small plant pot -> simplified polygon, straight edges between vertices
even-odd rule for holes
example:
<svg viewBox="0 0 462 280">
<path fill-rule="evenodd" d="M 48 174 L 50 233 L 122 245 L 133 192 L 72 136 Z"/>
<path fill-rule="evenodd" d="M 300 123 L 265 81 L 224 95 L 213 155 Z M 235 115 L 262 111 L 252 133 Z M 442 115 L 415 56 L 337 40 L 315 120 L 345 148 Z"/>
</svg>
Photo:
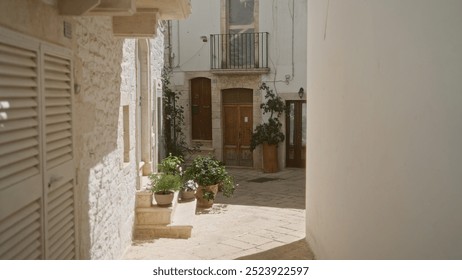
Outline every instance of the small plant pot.
<svg viewBox="0 0 462 280">
<path fill-rule="evenodd" d="M 174 193 L 172 192 L 165 194 L 156 192 L 155 194 L 154 192 L 154 198 L 158 206 L 163 207 L 167 207 L 171 205 L 174 197 Z"/>
<path fill-rule="evenodd" d="M 191 190 L 185 191 L 187 190 L 181 190 L 180 193 L 181 200 L 186 201 L 190 201 L 195 199 L 195 195 L 196 191 L 195 190 Z"/>
<path fill-rule="evenodd" d="M 195 197 L 197 198 L 197 206 L 201 208 L 209 208 L 213 206 L 214 200 L 215 199 L 211 199 L 209 200 L 205 198 L 203 198 L 203 188 L 204 187 L 200 186 L 199 187 L 196 191 Z M 218 192 L 218 184 L 215 185 L 206 186 L 204 190 L 212 192 L 214 195 L 215 198 Z"/>
</svg>

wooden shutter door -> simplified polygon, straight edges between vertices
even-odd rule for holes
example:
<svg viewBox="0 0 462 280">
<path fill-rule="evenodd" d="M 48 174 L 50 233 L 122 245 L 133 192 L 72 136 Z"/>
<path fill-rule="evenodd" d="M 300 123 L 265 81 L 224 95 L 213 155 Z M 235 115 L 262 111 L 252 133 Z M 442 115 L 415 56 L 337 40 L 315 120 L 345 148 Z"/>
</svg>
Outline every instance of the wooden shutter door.
<svg viewBox="0 0 462 280">
<path fill-rule="evenodd" d="M 38 65 L 38 44 L 27 43 L 27 48 L 19 45 L 0 34 L 0 87 L 0 225 L 0 259 L 40 259 L 44 257 L 42 216 L 43 206 L 42 195 L 43 189 L 41 165 L 39 125 L 40 119 Z"/>
<path fill-rule="evenodd" d="M 72 259 L 77 257 L 77 242 L 75 224 L 75 191 L 73 155 L 72 102 L 72 72 L 71 53 L 65 49 L 52 47 L 30 38 L 0 28 L 0 186 L 0 259 Z"/>
<path fill-rule="evenodd" d="M 195 78 L 191 80 L 191 99 L 192 121 L 192 140 L 212 140 L 212 120 L 211 85 L 211 80 L 207 78 Z"/>
<path fill-rule="evenodd" d="M 75 201 L 73 149 L 73 132 L 72 125 L 73 121 L 72 110 L 72 67 L 70 59 L 53 53 L 49 50 L 45 49 L 43 57 L 44 123 L 43 122 L 44 140 L 45 189 L 46 221 L 46 259 L 75 259 L 76 257 Z"/>
</svg>

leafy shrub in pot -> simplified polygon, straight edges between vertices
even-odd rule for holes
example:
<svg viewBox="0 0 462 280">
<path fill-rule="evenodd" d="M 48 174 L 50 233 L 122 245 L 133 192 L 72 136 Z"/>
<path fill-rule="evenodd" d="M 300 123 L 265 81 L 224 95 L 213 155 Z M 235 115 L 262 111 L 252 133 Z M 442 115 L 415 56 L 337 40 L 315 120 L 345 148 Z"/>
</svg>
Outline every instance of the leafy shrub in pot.
<svg viewBox="0 0 462 280">
<path fill-rule="evenodd" d="M 192 180 L 198 184 L 199 188 L 197 192 L 199 195 L 198 200 L 203 199 L 212 203 L 218 190 L 218 185 L 220 185 L 223 191 L 223 196 L 229 197 L 233 194 L 235 187 L 233 178 L 227 172 L 224 164 L 212 156 L 197 156 L 186 170 L 184 175 L 187 180 Z M 213 190 L 208 186 L 216 186 L 216 192 L 214 187 Z"/>
</svg>

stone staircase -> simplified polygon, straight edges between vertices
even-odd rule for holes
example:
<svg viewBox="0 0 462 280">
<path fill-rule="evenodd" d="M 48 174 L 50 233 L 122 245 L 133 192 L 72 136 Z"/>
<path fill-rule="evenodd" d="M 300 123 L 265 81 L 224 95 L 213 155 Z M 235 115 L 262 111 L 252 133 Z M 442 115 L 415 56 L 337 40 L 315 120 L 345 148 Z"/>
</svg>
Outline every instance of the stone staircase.
<svg viewBox="0 0 462 280">
<path fill-rule="evenodd" d="M 172 205 L 169 207 L 161 207 L 157 206 L 151 192 L 142 190 L 137 192 L 136 197 L 136 208 L 134 240 L 147 240 L 159 238 L 177 238 L 186 239 L 191 237 L 192 228 L 192 222 L 195 216 L 196 204 L 196 200 L 188 201 L 183 201 L 177 197 L 180 195 L 176 191 Z"/>
</svg>

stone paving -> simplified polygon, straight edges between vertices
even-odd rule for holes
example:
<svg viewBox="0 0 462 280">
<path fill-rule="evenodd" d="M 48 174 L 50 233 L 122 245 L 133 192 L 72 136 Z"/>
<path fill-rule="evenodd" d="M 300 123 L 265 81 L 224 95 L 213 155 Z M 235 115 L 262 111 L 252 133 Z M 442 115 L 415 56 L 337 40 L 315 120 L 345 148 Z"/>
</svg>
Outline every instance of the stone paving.
<svg viewBox="0 0 462 280">
<path fill-rule="evenodd" d="M 259 171 L 248 169 L 228 168 L 228 171 L 232 174 L 239 185 L 232 198 L 227 198 L 219 194 L 212 208 L 202 209 L 198 208 L 194 218 L 192 236 L 188 239 L 157 239 L 147 242 L 138 242 L 133 244 L 124 255 L 123 259 L 162 259 L 199 260 L 220 259 L 224 260 L 241 259 L 314 259 L 313 255 L 305 241 L 305 169 L 288 168 L 276 173 L 268 174 Z"/>
</svg>

